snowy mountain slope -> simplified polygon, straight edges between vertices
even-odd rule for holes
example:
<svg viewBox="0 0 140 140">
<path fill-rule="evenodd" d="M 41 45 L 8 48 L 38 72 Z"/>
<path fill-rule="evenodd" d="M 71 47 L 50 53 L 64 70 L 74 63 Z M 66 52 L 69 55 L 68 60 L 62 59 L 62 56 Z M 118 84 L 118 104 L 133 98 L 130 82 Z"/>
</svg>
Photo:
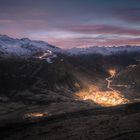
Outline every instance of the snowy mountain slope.
<svg viewBox="0 0 140 140">
<path fill-rule="evenodd" d="M 108 55 L 115 54 L 123 52 L 140 52 L 140 46 L 120 46 L 118 47 L 97 47 L 81 48 L 74 48 L 66 50 L 64 52 L 69 55 L 80 55 L 93 54 L 97 54 Z"/>
<path fill-rule="evenodd" d="M 47 50 L 54 52 L 59 52 L 60 50 L 60 49 L 45 42 L 41 41 L 37 41 L 28 39 L 29 38 L 18 39 L 14 39 L 8 36 L 4 35 L 0 35 L 0 52 L 3 54 L 8 54 L 20 56 L 31 56 L 35 54 L 35 53 L 49 51 Z"/>
</svg>

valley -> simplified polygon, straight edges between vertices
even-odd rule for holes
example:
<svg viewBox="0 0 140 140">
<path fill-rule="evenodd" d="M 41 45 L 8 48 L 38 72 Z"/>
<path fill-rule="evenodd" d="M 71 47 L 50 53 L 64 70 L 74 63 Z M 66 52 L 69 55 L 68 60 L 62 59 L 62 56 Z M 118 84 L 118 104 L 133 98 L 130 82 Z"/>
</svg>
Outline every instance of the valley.
<svg viewBox="0 0 140 140">
<path fill-rule="evenodd" d="M 134 139 L 138 140 L 140 135 L 140 126 L 139 121 L 140 113 L 139 109 L 140 105 L 139 101 L 140 97 L 140 72 L 140 63 L 136 60 L 140 59 L 140 54 L 138 51 L 113 53 L 105 55 L 101 53 L 83 54 L 69 54 L 63 51 L 59 52 L 54 51 L 55 47 L 53 47 L 49 51 L 50 46 L 44 51 L 36 48 L 36 46 L 33 46 L 34 42 L 31 41 L 32 47 L 30 49 L 28 42 L 24 48 L 31 50 L 28 56 L 21 57 L 15 54 L 3 51 L 0 56 L 0 134 L 0 140 L 47 140 L 45 139 L 54 140 L 77 140 L 84 139 L 89 140 L 93 139 L 100 140 L 122 140 L 126 139 L 130 140 Z M 22 45 L 23 41 L 30 41 L 26 39 L 23 39 L 19 41 Z M 35 41 L 35 43 L 41 43 Z M 18 40 L 13 40 L 17 42 Z"/>
</svg>

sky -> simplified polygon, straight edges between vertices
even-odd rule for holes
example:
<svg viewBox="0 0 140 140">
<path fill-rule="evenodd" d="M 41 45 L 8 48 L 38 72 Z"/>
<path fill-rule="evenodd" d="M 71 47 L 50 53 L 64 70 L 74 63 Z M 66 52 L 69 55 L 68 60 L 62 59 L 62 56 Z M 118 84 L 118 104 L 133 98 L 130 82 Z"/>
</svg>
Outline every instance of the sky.
<svg viewBox="0 0 140 140">
<path fill-rule="evenodd" d="M 108 46 L 131 45 L 140 45 L 140 0 L 0 0 L 0 34 L 5 34 L 15 38 L 23 38 L 27 37 L 31 39 L 42 40 L 62 48 L 84 47 L 95 46 Z"/>
</svg>

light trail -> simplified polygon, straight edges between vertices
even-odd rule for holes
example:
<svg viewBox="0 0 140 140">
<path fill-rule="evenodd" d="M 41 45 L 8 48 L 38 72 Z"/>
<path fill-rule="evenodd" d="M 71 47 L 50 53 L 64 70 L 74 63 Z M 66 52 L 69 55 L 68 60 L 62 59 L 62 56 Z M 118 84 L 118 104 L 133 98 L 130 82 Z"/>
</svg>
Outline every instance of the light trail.
<svg viewBox="0 0 140 140">
<path fill-rule="evenodd" d="M 110 75 L 107 79 L 106 77 L 107 84 L 107 88 L 113 91 L 114 91 L 114 89 L 110 87 L 112 82 L 111 78 L 112 80 L 113 76 L 114 78 L 116 74 L 116 70 L 114 69 L 113 69 L 109 70 L 109 72 Z"/>
</svg>

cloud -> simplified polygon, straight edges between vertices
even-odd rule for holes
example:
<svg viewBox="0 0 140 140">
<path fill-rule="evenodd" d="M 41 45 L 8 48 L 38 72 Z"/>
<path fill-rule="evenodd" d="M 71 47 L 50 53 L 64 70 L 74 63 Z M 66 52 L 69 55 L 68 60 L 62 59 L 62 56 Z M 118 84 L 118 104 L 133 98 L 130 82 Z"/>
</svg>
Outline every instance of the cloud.
<svg viewBox="0 0 140 140">
<path fill-rule="evenodd" d="M 78 0 L 0 0 L 0 33 L 9 35 L 13 37 L 28 37 L 34 39 L 44 40 L 61 47 L 78 47 L 100 45 L 107 45 L 128 44 L 140 44 L 140 24 L 140 0 Z"/>
<path fill-rule="evenodd" d="M 121 8 L 115 9 L 113 10 L 113 14 L 115 17 L 127 22 L 135 23 L 139 24 L 137 23 L 140 23 L 140 7 L 138 8 L 127 8 L 123 9 Z"/>
<path fill-rule="evenodd" d="M 113 46 L 128 45 L 140 45 L 140 40 L 139 38 L 133 39 L 129 38 L 125 39 L 112 39 L 102 40 L 102 41 L 97 39 L 93 39 L 89 38 L 90 39 L 63 39 L 65 40 L 61 39 L 56 39 L 52 40 L 51 38 L 51 40 L 47 39 L 49 42 L 50 43 L 54 44 L 55 45 L 60 47 L 67 48 L 80 47 L 82 48 L 92 46 Z"/>
<path fill-rule="evenodd" d="M 66 31 L 67 30 L 80 33 L 91 34 L 116 34 L 131 35 L 140 36 L 140 29 L 131 28 L 127 28 L 118 26 L 108 25 L 80 25 L 78 26 L 72 26 L 66 27 Z"/>
</svg>

